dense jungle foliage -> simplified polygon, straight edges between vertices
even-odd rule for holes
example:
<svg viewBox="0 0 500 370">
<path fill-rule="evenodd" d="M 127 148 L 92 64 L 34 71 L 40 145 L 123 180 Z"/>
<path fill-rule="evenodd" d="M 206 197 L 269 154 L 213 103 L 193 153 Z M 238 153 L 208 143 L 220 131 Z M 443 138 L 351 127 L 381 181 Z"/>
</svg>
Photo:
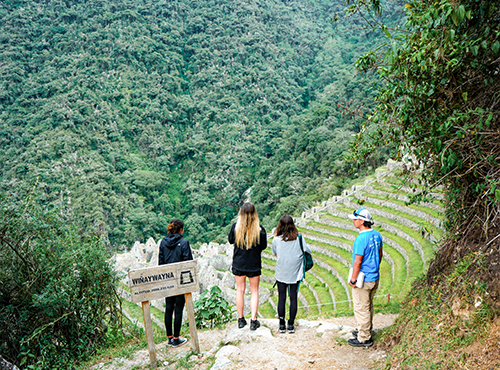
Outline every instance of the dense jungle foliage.
<svg viewBox="0 0 500 370">
<path fill-rule="evenodd" d="M 368 143 L 357 142 L 358 155 L 362 158 L 373 151 L 372 144 L 385 146 L 387 142 L 396 142 L 403 155 L 413 162 L 412 169 L 422 168 L 422 183 L 428 187 L 444 185 L 447 205 L 446 225 L 452 237 L 463 237 L 487 241 L 496 236 L 499 229 L 500 177 L 500 4 L 493 0 L 431 1 L 417 0 L 406 3 L 407 23 L 404 29 L 390 29 L 382 23 L 371 22 L 371 25 L 382 29 L 388 37 L 384 58 L 379 59 L 373 51 L 358 60 L 357 66 L 365 71 L 373 67 L 386 82 L 377 97 L 377 107 L 370 119 L 373 137 L 369 137 Z M 352 12 L 363 9 L 369 14 L 378 14 L 381 10 L 380 1 L 358 2 L 359 7 L 352 6 Z M 418 195 L 425 197 L 425 191 Z"/>
<path fill-rule="evenodd" d="M 373 146 L 395 142 L 411 162 L 409 170 L 421 169 L 421 184 L 414 195 L 415 200 L 427 198 L 427 189 L 441 185 L 445 196 L 446 216 L 444 225 L 448 231 L 427 271 L 427 276 L 415 284 L 396 323 L 382 338 L 391 350 L 384 368 L 398 369 L 419 368 L 498 368 L 499 356 L 493 345 L 499 341 L 500 281 L 500 3 L 495 0 L 411 0 L 406 5 L 407 23 L 403 29 L 394 29 L 376 19 L 383 7 L 378 0 L 351 1 L 351 12 L 363 15 L 373 28 L 382 31 L 387 37 L 386 47 L 366 54 L 356 62 L 361 70 L 375 69 L 385 82 L 378 94 L 376 107 L 354 145 L 356 158 L 363 160 L 373 151 Z"/>
<path fill-rule="evenodd" d="M 121 313 L 115 287 L 118 280 L 116 273 L 107 261 L 109 254 L 98 236 L 83 235 L 68 229 L 57 213 L 45 210 L 34 201 L 31 193 L 20 201 L 0 193 L 0 356 L 24 369 L 72 369 L 74 361 L 85 359 L 94 354 L 98 348 L 106 344 L 113 335 L 120 336 Z"/>
<path fill-rule="evenodd" d="M 37 200 L 58 210 L 62 217 L 83 231 L 96 231 L 113 246 L 129 246 L 136 240 L 165 235 L 168 220 L 175 216 L 185 220 L 190 241 L 222 241 L 248 188 L 266 227 L 270 228 L 284 211 L 292 213 L 312 201 L 339 192 L 349 177 L 379 163 L 383 150 L 358 170 L 342 162 L 353 134 L 359 132 L 362 122 L 359 117 L 372 103 L 375 92 L 371 75 L 363 76 L 353 68 L 354 60 L 378 39 L 358 15 L 333 23 L 335 13 L 343 14 L 343 1 L 307 0 L 287 1 L 167 0 L 62 1 L 14 0 L 0 2 L 0 147 L 0 188 L 18 195 L 38 181 Z M 387 13 L 396 21 L 401 16 L 391 9 Z"/>
</svg>

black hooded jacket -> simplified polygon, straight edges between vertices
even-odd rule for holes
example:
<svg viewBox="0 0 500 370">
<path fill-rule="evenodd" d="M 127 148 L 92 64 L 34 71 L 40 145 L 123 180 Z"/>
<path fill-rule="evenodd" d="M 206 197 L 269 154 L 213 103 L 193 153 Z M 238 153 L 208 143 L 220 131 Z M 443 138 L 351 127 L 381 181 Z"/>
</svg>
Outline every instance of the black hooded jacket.
<svg viewBox="0 0 500 370">
<path fill-rule="evenodd" d="M 159 250 L 158 265 L 160 265 L 193 260 L 191 249 L 188 241 L 179 234 L 175 233 L 173 234 L 169 234 L 161 241 Z"/>
</svg>

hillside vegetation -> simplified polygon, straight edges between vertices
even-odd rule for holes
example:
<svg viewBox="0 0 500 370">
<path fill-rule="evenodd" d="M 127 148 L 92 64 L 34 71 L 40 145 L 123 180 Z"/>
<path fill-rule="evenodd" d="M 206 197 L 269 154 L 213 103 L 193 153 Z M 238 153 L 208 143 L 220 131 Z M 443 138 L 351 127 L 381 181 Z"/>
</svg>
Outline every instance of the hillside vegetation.
<svg viewBox="0 0 500 370">
<path fill-rule="evenodd" d="M 360 129 L 361 119 L 354 114 L 344 114 L 346 108 L 362 113 L 371 105 L 374 94 L 371 79 L 355 72 L 352 61 L 377 40 L 372 31 L 366 29 L 360 17 L 352 17 L 339 24 L 332 23 L 332 16 L 344 8 L 342 1 L 195 1 L 185 0 L 163 1 L 141 0 L 40 1 L 14 0 L 0 3 L 0 54 L 2 60 L 0 78 L 0 183 L 1 189 L 21 193 L 37 182 L 38 201 L 58 209 L 63 217 L 83 230 L 96 231 L 115 246 L 129 245 L 131 241 L 162 236 L 171 217 L 184 218 L 191 241 L 223 240 L 224 228 L 230 224 L 247 189 L 252 188 L 251 195 L 266 225 L 272 224 L 280 214 L 300 209 L 313 199 L 320 199 L 340 191 L 350 166 L 342 161 L 352 137 Z"/>
<path fill-rule="evenodd" d="M 378 0 L 352 1 L 351 12 L 364 15 L 374 29 L 379 29 L 387 38 L 386 47 L 369 53 L 358 60 L 357 65 L 362 70 L 376 70 L 385 82 L 376 99 L 378 103 L 370 118 L 372 135 L 359 135 L 355 145 L 357 158 L 362 160 L 373 151 L 374 140 L 383 147 L 389 142 L 396 142 L 401 154 L 412 161 L 409 170 L 421 169 L 421 190 L 412 195 L 413 200 L 428 199 L 428 191 L 439 185 L 443 185 L 446 234 L 424 277 L 418 280 L 403 304 L 403 309 L 393 328 L 386 333 L 383 342 L 391 349 L 385 368 L 398 369 L 469 369 L 484 368 L 497 369 L 500 360 L 494 344 L 499 342 L 500 286 L 500 119 L 500 9 L 498 1 L 490 0 L 433 1 L 414 0 L 405 5 L 407 20 L 403 30 L 392 28 L 376 19 L 384 7 Z"/>
</svg>

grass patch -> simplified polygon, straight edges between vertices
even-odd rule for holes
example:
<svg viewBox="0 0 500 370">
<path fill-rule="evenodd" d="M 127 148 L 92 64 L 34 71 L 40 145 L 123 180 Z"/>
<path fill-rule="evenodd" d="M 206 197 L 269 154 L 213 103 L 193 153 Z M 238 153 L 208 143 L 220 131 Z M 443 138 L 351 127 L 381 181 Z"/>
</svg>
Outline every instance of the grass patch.
<svg viewBox="0 0 500 370">
<path fill-rule="evenodd" d="M 312 292 L 305 284 L 301 284 L 299 289 L 302 294 L 306 300 L 308 305 L 308 317 L 309 319 L 320 316 L 319 315 L 319 311 L 317 305 L 317 304 L 321 302 L 317 302 Z M 301 307 L 302 303 L 299 298 L 298 301 L 298 306 Z M 305 312 L 305 306 L 303 309 L 304 309 Z"/>
<path fill-rule="evenodd" d="M 259 305 L 259 314 L 265 318 L 274 318 L 276 314 L 276 312 L 271 304 L 272 303 L 266 302 L 264 303 Z"/>
<path fill-rule="evenodd" d="M 311 239 L 307 244 L 311 246 L 321 247 L 327 250 L 336 254 L 344 259 L 349 263 L 351 262 L 352 258 L 352 254 L 346 250 L 341 247 L 334 245 Z M 304 236 L 307 237 L 307 235 L 314 235 L 321 238 L 328 239 L 326 234 L 322 234 L 318 232 L 315 234 L 307 232 L 309 233 L 304 233 Z M 314 255 L 315 254 L 321 253 L 316 251 L 312 251 Z M 338 263 L 342 263 L 339 260 Z"/>
<path fill-rule="evenodd" d="M 276 267 L 276 261 L 272 259 L 264 257 L 265 256 L 261 256 L 261 259 L 262 263 L 272 266 Z"/>
<path fill-rule="evenodd" d="M 423 273 L 423 262 L 420 255 L 410 242 L 403 238 L 399 236 L 384 230 L 382 226 L 378 226 L 376 229 L 380 232 L 384 239 L 389 239 L 400 245 L 406 252 L 408 256 L 409 261 L 408 274 L 410 283 L 418 276 Z"/>
<path fill-rule="evenodd" d="M 437 239 L 441 238 L 444 234 L 444 231 L 425 220 L 419 217 L 404 213 L 389 207 L 373 204 L 365 201 L 364 206 L 373 208 L 374 209 L 378 209 L 394 215 L 400 216 L 401 217 L 412 221 L 417 224 L 424 229 L 429 233 L 436 236 Z M 421 239 L 423 239 L 430 244 L 431 242 L 421 236 L 421 234 L 416 231 L 412 229 Z M 384 219 L 380 216 L 377 216 L 378 219 Z M 400 230 L 405 230 L 404 228 Z"/>
<path fill-rule="evenodd" d="M 321 314 L 331 314 L 334 312 L 333 305 L 333 301 L 327 286 L 316 278 L 310 274 L 306 274 L 306 280 L 308 283 L 314 290 L 316 292 L 319 299 Z"/>
<path fill-rule="evenodd" d="M 474 253 L 467 256 L 456 265 L 446 275 L 438 277 L 432 286 L 428 285 L 424 276 L 418 279 L 403 304 L 404 308 L 393 326 L 382 333 L 380 341 L 386 344 L 395 343 L 385 364 L 385 368 L 445 369 L 464 368 L 475 368 L 474 359 L 469 359 L 469 353 L 467 349 L 472 343 L 488 339 L 489 333 L 489 325 L 499 313 L 488 305 L 488 296 L 486 286 L 478 277 L 478 272 L 487 268 L 484 257 L 479 253 Z M 498 357 L 498 354 L 492 353 L 488 355 Z"/>
<path fill-rule="evenodd" d="M 337 303 L 337 310 L 341 309 L 342 306 L 349 306 L 347 301 L 348 297 L 346 291 L 343 286 L 335 276 L 329 271 L 321 267 L 316 264 L 313 268 L 312 271 L 322 278 L 329 286 L 332 290 Z M 317 259 L 334 268 L 328 261 L 333 259 L 327 257 L 323 255 L 314 255 L 314 258 Z M 348 268 L 346 273 L 345 271 L 345 276 L 347 277 Z M 340 275 L 343 276 L 343 272 L 339 272 Z"/>
<path fill-rule="evenodd" d="M 433 257 L 435 253 L 432 242 L 426 239 L 418 232 L 414 230 L 395 221 L 379 216 L 377 216 L 377 220 L 387 224 L 405 232 L 405 233 L 413 238 L 422 248 L 424 255 L 425 260 L 427 264 Z M 341 206 L 337 209 L 347 212 L 350 212 L 350 209 L 346 207 Z M 376 226 L 375 229 L 379 229 Z"/>
<path fill-rule="evenodd" d="M 334 232 L 345 233 L 345 230 L 339 230 L 339 228 L 336 228 L 327 224 L 325 224 L 313 221 L 309 221 L 311 222 L 308 222 L 308 226 L 311 226 L 323 229 L 323 230 L 328 231 Z M 348 239 L 328 234 L 325 235 L 328 235 L 329 239 L 340 242 L 341 243 L 352 244 L 352 241 Z M 313 231 L 315 230 L 311 230 L 307 229 L 307 231 Z"/>
<path fill-rule="evenodd" d="M 402 191 L 398 191 L 396 187 L 393 187 L 385 186 L 377 183 L 372 185 L 374 189 L 386 192 L 386 193 L 393 194 L 403 193 Z M 441 207 L 443 207 L 444 206 L 442 201 L 436 198 L 432 198 L 432 193 L 429 197 L 430 202 L 428 203 L 433 203 Z M 435 192 L 439 194 L 441 193 L 439 192 Z M 407 195 L 406 193 L 403 195 Z"/>
<path fill-rule="evenodd" d="M 144 326 L 144 321 L 142 307 L 134 303 L 122 299 L 122 307 L 128 312 L 130 316 L 142 323 Z M 165 328 L 164 326 L 160 327 L 153 320 L 152 322 L 153 335 L 156 343 L 160 343 L 169 339 L 166 335 Z M 161 318 L 158 318 L 162 321 L 164 320 L 164 316 L 163 312 L 152 306 L 150 306 L 150 310 L 151 314 L 155 314 L 161 313 Z"/>
<path fill-rule="evenodd" d="M 408 277 L 408 272 L 406 266 L 406 262 L 404 258 L 399 251 L 384 243 L 383 249 L 392 259 L 394 263 L 394 279 L 391 286 L 389 291 L 400 292 L 406 284 Z"/>
<path fill-rule="evenodd" d="M 345 219 L 340 218 L 329 214 L 326 214 L 321 216 L 320 221 L 322 218 L 333 221 L 338 221 L 340 220 L 346 224 L 346 228 L 341 228 L 333 226 L 319 222 L 322 226 L 320 227 L 325 228 L 325 229 L 352 235 L 356 237 L 359 233 L 353 226 L 351 220 Z"/>
<path fill-rule="evenodd" d="M 423 206 L 421 206 L 413 204 L 406 204 L 406 202 L 387 196 L 385 196 L 378 194 L 366 193 L 367 196 L 373 198 L 381 200 L 386 201 L 406 207 L 417 211 L 423 212 L 434 218 L 439 219 L 443 218 L 443 214 L 434 209 Z"/>
</svg>

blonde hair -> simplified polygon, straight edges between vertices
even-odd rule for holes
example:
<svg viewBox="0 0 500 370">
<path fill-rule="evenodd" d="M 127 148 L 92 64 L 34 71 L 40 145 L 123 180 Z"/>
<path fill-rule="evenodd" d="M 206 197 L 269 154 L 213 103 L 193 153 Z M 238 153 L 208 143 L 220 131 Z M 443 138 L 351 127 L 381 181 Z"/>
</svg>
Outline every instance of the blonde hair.
<svg viewBox="0 0 500 370">
<path fill-rule="evenodd" d="M 235 229 L 235 243 L 239 248 L 244 249 L 251 249 L 255 245 L 259 243 L 260 237 L 260 229 L 259 218 L 256 210 L 254 205 L 249 202 L 245 202 L 241 208 L 239 213 L 238 218 Z"/>
</svg>

